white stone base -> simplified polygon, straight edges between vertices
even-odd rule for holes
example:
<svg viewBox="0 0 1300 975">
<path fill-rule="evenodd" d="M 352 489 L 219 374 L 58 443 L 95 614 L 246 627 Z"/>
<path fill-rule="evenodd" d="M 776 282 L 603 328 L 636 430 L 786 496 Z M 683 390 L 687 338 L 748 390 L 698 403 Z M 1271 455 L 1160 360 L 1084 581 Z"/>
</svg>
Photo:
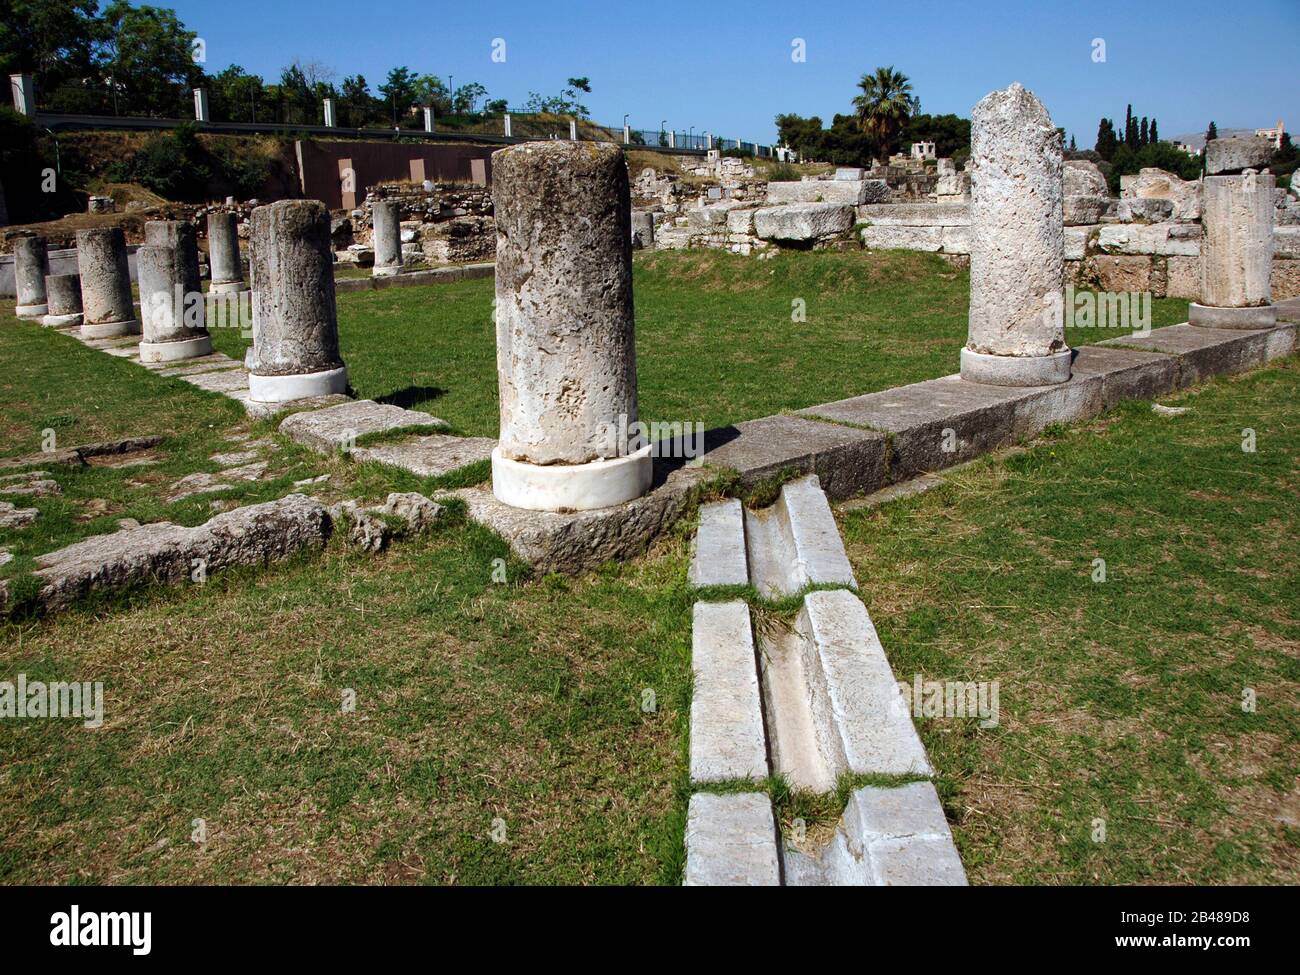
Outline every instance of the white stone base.
<svg viewBox="0 0 1300 975">
<path fill-rule="evenodd" d="M 208 355 L 213 351 L 211 336 L 203 335 L 192 339 L 158 343 L 141 342 L 138 348 L 141 363 L 155 363 L 176 361 Z"/>
<path fill-rule="evenodd" d="M 1275 327 L 1277 321 L 1276 306 L 1270 305 L 1236 308 L 1207 306 L 1192 302 L 1189 306 L 1189 324 L 1204 327 L 1228 329 L 1263 329 Z"/>
<path fill-rule="evenodd" d="M 90 339 L 109 338 L 129 335 L 140 334 L 142 330 L 140 321 L 136 319 L 115 322 L 93 323 L 87 323 L 83 321 L 80 331 L 82 337 Z"/>
<path fill-rule="evenodd" d="M 381 266 L 375 265 L 372 270 L 372 276 L 377 277 L 395 276 L 403 272 L 403 265 L 393 265 Z"/>
<path fill-rule="evenodd" d="M 61 328 L 80 327 L 83 321 L 83 313 L 72 313 L 62 315 L 46 314 L 42 320 L 42 325 L 48 327 Z"/>
<path fill-rule="evenodd" d="M 256 402 L 273 403 L 288 402 L 301 399 L 345 393 L 347 388 L 347 367 L 340 367 L 335 369 L 312 373 L 302 374 L 261 376 L 250 372 L 249 377 L 250 399 Z"/>
<path fill-rule="evenodd" d="M 969 382 L 990 385 L 1020 387 L 1050 385 L 1068 381 L 1071 373 L 1072 352 L 1069 348 L 1046 356 L 1005 356 L 980 353 L 962 347 L 960 361 L 961 378 Z"/>
<path fill-rule="evenodd" d="M 15 313 L 19 318 L 30 319 L 40 318 L 48 314 L 48 305 L 43 303 L 42 304 L 20 305 L 16 306 Z"/>
<path fill-rule="evenodd" d="M 214 282 L 210 285 L 209 294 L 230 294 L 248 290 L 247 285 L 241 280 L 226 282 Z"/>
<path fill-rule="evenodd" d="M 584 511 L 615 506 L 644 495 L 650 486 L 653 474 L 652 448 L 648 445 L 628 456 L 576 465 L 534 465 L 505 458 L 497 447 L 492 451 L 493 493 L 503 503 L 517 508 L 542 511 Z"/>
</svg>

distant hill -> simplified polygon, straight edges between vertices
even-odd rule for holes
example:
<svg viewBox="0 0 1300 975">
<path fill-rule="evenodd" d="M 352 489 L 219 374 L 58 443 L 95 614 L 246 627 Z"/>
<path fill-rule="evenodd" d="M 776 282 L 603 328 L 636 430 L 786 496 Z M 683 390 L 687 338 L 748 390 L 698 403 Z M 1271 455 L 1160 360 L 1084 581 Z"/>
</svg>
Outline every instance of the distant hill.
<svg viewBox="0 0 1300 975">
<path fill-rule="evenodd" d="M 1169 139 L 1177 144 L 1188 144 L 1198 151 L 1203 149 L 1205 141 L 1205 133 L 1203 129 L 1201 132 L 1176 135 Z M 1254 135 L 1255 129 L 1228 128 L 1218 127 L 1219 138 L 1250 137 Z"/>
</svg>

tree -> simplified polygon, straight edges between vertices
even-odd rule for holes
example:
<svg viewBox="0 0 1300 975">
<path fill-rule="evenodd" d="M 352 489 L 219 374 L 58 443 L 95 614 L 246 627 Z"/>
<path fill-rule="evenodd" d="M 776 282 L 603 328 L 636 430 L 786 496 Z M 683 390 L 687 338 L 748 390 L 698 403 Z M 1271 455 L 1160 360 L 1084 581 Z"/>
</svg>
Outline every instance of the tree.
<svg viewBox="0 0 1300 975">
<path fill-rule="evenodd" d="M 240 66 L 232 64 L 215 76 L 210 76 L 206 79 L 213 118 L 218 121 L 239 121 L 256 122 L 259 102 L 265 107 L 264 82 L 259 76 L 246 74 Z"/>
<path fill-rule="evenodd" d="M 390 70 L 384 84 L 379 86 L 379 91 L 386 101 L 391 112 L 393 126 L 397 126 L 401 118 L 407 115 L 415 100 L 415 77 L 409 68 L 402 66 Z"/>
<path fill-rule="evenodd" d="M 569 88 L 582 91 L 589 94 L 592 92 L 589 79 L 584 76 L 579 78 L 569 78 L 566 83 Z"/>
<path fill-rule="evenodd" d="M 368 125 L 377 114 L 375 100 L 370 92 L 365 78 L 361 74 L 343 78 L 340 89 L 340 105 L 341 115 L 347 127 L 362 128 Z"/>
<path fill-rule="evenodd" d="M 959 163 L 968 158 L 970 145 L 970 120 L 953 114 L 938 115 L 914 114 L 908 121 L 901 133 L 901 144 L 929 141 L 935 143 L 937 157 L 951 157 Z"/>
<path fill-rule="evenodd" d="M 1075 136 L 1071 133 L 1069 144 L 1069 151 L 1073 153 L 1077 151 L 1077 146 Z"/>
<path fill-rule="evenodd" d="M 1215 122 L 1211 120 L 1207 129 L 1205 137 L 1207 142 L 1218 138 L 1217 127 Z"/>
<path fill-rule="evenodd" d="M 1139 135 L 1139 147 L 1147 145 L 1149 141 L 1149 125 L 1147 117 L 1142 117 L 1140 124 Z"/>
<path fill-rule="evenodd" d="M 76 111 L 88 109 L 98 98 L 93 88 L 88 92 L 84 80 L 94 75 L 93 57 L 96 45 L 103 40 L 103 23 L 96 18 L 98 0 L 0 0 L 0 66 L 4 74 L 31 73 L 34 77 L 38 94 L 47 109 Z"/>
<path fill-rule="evenodd" d="M 424 74 L 414 78 L 413 87 L 415 103 L 423 107 L 432 107 L 436 115 L 447 115 L 452 113 L 452 99 L 447 87 L 439 77 L 429 74 Z"/>
<path fill-rule="evenodd" d="M 316 120 L 316 103 L 315 94 L 309 85 L 303 71 L 296 62 L 283 69 L 277 91 L 280 108 L 281 122 L 292 125 L 314 124 Z"/>
<path fill-rule="evenodd" d="M 1095 149 L 1097 153 L 1103 160 L 1110 161 L 1114 156 L 1119 144 L 1113 121 L 1107 118 L 1102 118 L 1099 123 Z"/>
<path fill-rule="evenodd" d="M 1150 125 L 1149 139 L 1150 143 L 1156 143 L 1160 141 L 1159 139 L 1156 119 L 1152 117 Z"/>
<path fill-rule="evenodd" d="M 856 110 L 859 128 L 873 137 L 881 161 L 886 162 L 899 134 L 911 116 L 919 112 L 919 101 L 913 96 L 909 78 L 890 67 L 877 67 L 875 74 L 864 74 L 858 84 L 863 92 L 852 100 Z"/>
<path fill-rule="evenodd" d="M 477 100 L 486 96 L 487 90 L 482 84 L 474 82 L 458 87 L 452 97 L 452 112 L 459 114 L 472 114 L 474 105 Z"/>
<path fill-rule="evenodd" d="M 184 116 L 184 108 L 189 104 L 189 91 L 203 76 L 192 58 L 192 45 L 197 35 L 185 29 L 172 10 L 147 6 L 133 7 L 124 0 L 115 0 L 103 13 L 104 41 L 100 50 L 100 62 L 108 77 L 116 111 L 142 112 L 151 116 Z"/>
</svg>

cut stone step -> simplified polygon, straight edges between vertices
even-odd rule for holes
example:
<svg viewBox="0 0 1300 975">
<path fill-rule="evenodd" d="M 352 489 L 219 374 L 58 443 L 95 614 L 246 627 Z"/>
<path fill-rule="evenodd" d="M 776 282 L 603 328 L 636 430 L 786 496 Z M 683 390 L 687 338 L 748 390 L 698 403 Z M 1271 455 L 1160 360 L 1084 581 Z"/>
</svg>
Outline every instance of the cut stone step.
<svg viewBox="0 0 1300 975">
<path fill-rule="evenodd" d="M 845 590 L 808 593 L 792 630 L 761 633 L 759 643 L 768 738 L 775 773 L 785 775 L 794 786 L 824 792 L 832 790 L 840 774 L 931 774 L 930 765 L 866 608 L 855 595 Z"/>
<path fill-rule="evenodd" d="M 430 427 L 447 427 L 445 421 L 425 412 L 408 410 L 388 404 L 381 404 L 371 400 L 361 400 L 348 402 L 322 409 L 291 414 L 280 424 L 279 431 L 297 442 L 323 453 L 330 453 L 347 445 L 354 446 L 357 439 L 376 433 L 387 433 L 408 428 Z"/>
<path fill-rule="evenodd" d="M 768 796 L 760 792 L 723 795 L 697 793 L 690 798 L 685 836 L 686 858 L 684 886 L 781 886 L 781 871 L 775 821 Z"/>
<path fill-rule="evenodd" d="M 811 584 L 841 584 L 856 588 L 856 582 L 828 502 L 814 475 L 783 485 L 777 502 L 769 508 L 745 512 L 745 538 L 749 564 L 749 580 L 762 595 L 773 598 L 794 594 Z"/>
<path fill-rule="evenodd" d="M 769 772 L 757 667 L 748 605 L 742 601 L 720 603 L 697 602 L 694 607 L 692 641 L 692 668 L 694 680 L 690 724 L 690 773 L 692 782 L 702 783 L 744 779 L 764 779 Z"/>
<path fill-rule="evenodd" d="M 381 444 L 373 447 L 359 447 L 352 452 L 352 459 L 357 462 L 373 461 L 402 469 L 421 477 L 435 477 L 445 475 L 468 465 L 489 459 L 497 441 L 491 438 L 475 437 L 459 437 L 447 434 L 431 434 L 402 442 Z"/>
<path fill-rule="evenodd" d="M 864 787 L 852 793 L 838 828 L 828 845 L 818 850 L 798 849 L 788 844 L 784 850 L 785 884 L 791 886 L 870 886 L 907 885 L 916 886 L 967 885 L 967 879 L 934 786 L 926 781 L 895 787 Z"/>
<path fill-rule="evenodd" d="M 748 563 L 745 546 L 744 519 L 743 506 L 737 498 L 701 506 L 698 529 L 688 578 L 691 585 L 698 587 L 749 584 Z"/>
</svg>

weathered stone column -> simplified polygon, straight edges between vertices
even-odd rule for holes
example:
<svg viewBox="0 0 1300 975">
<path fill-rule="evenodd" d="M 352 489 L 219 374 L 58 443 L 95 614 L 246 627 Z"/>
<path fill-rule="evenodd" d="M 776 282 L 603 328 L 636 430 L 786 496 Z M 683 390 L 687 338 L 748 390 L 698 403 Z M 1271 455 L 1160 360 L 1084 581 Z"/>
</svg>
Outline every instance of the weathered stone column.
<svg viewBox="0 0 1300 975">
<path fill-rule="evenodd" d="M 136 252 L 143 335 L 139 348 L 141 362 L 169 362 L 207 355 L 212 352 L 212 341 L 206 328 L 204 301 L 199 278 L 196 258 L 188 255 L 186 247 L 146 244 Z M 194 243 L 192 226 L 186 224 L 189 230 L 190 245 Z"/>
<path fill-rule="evenodd" d="M 119 227 L 83 229 L 77 233 L 77 249 L 83 305 L 82 336 L 89 338 L 100 338 L 141 333 L 141 327 L 133 308 L 128 261 L 124 235 Z"/>
<path fill-rule="evenodd" d="M 348 374 L 339 353 L 329 214 L 323 203 L 313 200 L 285 200 L 255 209 L 252 215 L 253 349 L 249 361 L 250 399 L 260 402 L 281 402 L 346 392 Z"/>
<path fill-rule="evenodd" d="M 1273 327 L 1276 323 L 1276 309 L 1271 302 L 1271 275 L 1274 246 L 1273 231 L 1275 176 L 1258 170 L 1271 158 L 1272 146 L 1262 140 L 1212 140 L 1206 147 L 1207 174 L 1202 183 L 1201 301 L 1189 305 L 1189 324 L 1208 327 L 1253 329 Z"/>
<path fill-rule="evenodd" d="M 80 327 L 83 319 L 80 277 L 74 273 L 54 275 L 46 275 L 45 282 L 48 310 L 42 321 L 42 325 L 59 328 Z"/>
<path fill-rule="evenodd" d="M 41 318 L 48 313 L 45 279 L 49 272 L 47 245 L 45 238 L 36 236 L 20 236 L 13 239 L 15 280 L 17 305 L 16 310 L 17 317 L 30 319 Z"/>
<path fill-rule="evenodd" d="M 493 154 L 493 192 L 497 225 L 496 321 L 500 406 L 500 442 L 493 454 L 493 491 L 499 500 L 516 507 L 539 510 L 585 510 L 619 504 L 644 494 L 652 481 L 650 450 L 637 435 L 637 388 L 631 260 L 629 185 L 622 152 L 616 145 L 555 141 L 524 143 Z"/>
<path fill-rule="evenodd" d="M 229 211 L 211 211 L 207 216 L 207 226 L 211 277 L 210 292 L 215 294 L 234 293 L 246 290 L 244 286 L 236 219 L 235 214 Z"/>
<path fill-rule="evenodd" d="M 401 273 L 403 262 L 401 243 L 400 212 L 399 204 L 395 201 L 376 201 L 372 207 L 372 244 L 374 248 L 375 260 L 371 276 L 391 276 Z"/>
<path fill-rule="evenodd" d="M 1018 82 L 986 96 L 973 108 L 971 141 L 970 266 L 971 287 L 967 344 L 961 351 L 961 376 L 968 381 L 1002 386 L 1024 386 L 1057 383 L 1069 380 L 1071 353 L 1065 343 L 1063 321 L 1063 281 L 1064 255 L 1062 149 L 1060 136 L 1043 104 Z"/>
</svg>

